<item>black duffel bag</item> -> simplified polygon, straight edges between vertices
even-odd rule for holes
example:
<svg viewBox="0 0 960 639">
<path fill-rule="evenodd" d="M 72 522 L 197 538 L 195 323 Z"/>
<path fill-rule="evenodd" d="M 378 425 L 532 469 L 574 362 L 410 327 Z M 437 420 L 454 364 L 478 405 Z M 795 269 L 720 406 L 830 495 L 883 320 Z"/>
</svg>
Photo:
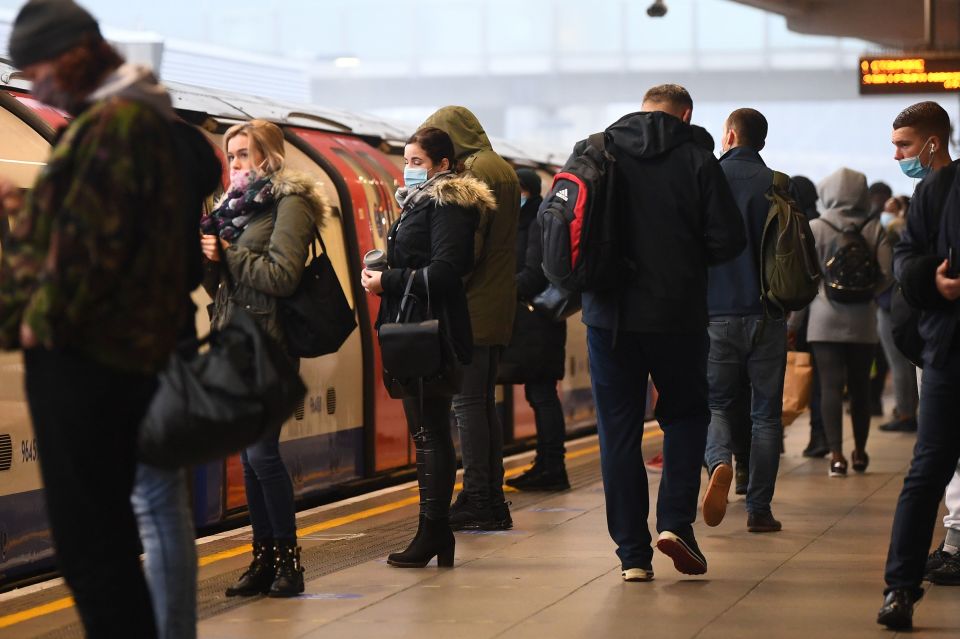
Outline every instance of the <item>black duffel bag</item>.
<svg viewBox="0 0 960 639">
<path fill-rule="evenodd" d="M 166 369 L 160 373 L 158 387 L 140 427 L 138 443 L 138 458 L 145 463 L 162 468 L 176 468 L 214 461 L 242 450 L 283 425 L 292 415 L 305 396 L 306 389 L 297 371 L 295 362 L 284 351 L 283 346 L 267 335 L 249 314 L 238 307 L 226 325 L 210 332 L 207 337 L 184 346 L 174 353 Z M 207 350 L 198 353 L 197 346 L 208 344 Z M 228 282 L 232 279 L 224 267 Z"/>
<path fill-rule="evenodd" d="M 420 301 L 411 291 L 416 271 L 410 273 L 395 322 L 382 324 L 379 328 L 378 334 L 383 364 L 383 379 L 389 395 L 395 399 L 418 397 L 452 396 L 459 392 L 462 381 L 462 366 L 457 358 L 450 338 L 441 322 L 433 314 L 429 288 L 428 269 L 424 268 L 422 273 L 427 294 L 426 314 L 421 318 L 415 321 L 414 313 Z"/>
<path fill-rule="evenodd" d="M 315 244 L 311 243 L 312 260 L 303 273 L 297 289 L 290 297 L 277 299 L 277 319 L 285 338 L 288 351 L 293 357 L 316 357 L 337 352 L 357 326 L 355 314 L 348 302 L 319 232 L 315 233 L 323 252 L 317 255 Z"/>
</svg>

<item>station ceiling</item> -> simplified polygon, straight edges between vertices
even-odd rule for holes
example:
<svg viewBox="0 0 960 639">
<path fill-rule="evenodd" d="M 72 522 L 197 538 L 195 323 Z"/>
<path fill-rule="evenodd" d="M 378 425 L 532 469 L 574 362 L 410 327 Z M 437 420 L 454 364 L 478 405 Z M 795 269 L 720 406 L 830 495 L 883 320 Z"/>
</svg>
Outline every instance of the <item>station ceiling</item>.
<svg viewBox="0 0 960 639">
<path fill-rule="evenodd" d="M 786 16 L 789 30 L 804 34 L 852 37 L 874 42 L 883 47 L 902 49 L 923 49 L 925 42 L 924 15 L 924 0 L 841 0 L 732 0 L 739 3 Z M 960 0 L 934 0 L 937 48 L 960 49 Z"/>
</svg>

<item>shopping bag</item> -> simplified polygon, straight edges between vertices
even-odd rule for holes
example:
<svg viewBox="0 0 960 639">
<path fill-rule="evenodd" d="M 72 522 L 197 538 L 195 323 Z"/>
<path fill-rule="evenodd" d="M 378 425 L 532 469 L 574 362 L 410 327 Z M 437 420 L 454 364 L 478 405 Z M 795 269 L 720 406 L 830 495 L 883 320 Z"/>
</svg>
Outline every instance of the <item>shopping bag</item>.
<svg viewBox="0 0 960 639">
<path fill-rule="evenodd" d="M 810 353 L 797 351 L 788 351 L 784 380 L 782 416 L 782 422 L 784 426 L 790 425 L 809 408 L 813 379 L 813 371 Z"/>
</svg>

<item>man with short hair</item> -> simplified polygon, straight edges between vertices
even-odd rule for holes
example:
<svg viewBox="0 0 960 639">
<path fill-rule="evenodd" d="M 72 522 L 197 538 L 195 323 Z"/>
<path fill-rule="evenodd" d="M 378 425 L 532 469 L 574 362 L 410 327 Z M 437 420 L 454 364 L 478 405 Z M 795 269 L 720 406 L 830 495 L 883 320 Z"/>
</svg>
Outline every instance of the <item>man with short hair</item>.
<svg viewBox="0 0 960 639">
<path fill-rule="evenodd" d="M 922 178 L 932 171 L 950 164 L 949 145 L 952 130 L 949 115 L 938 103 L 930 101 L 925 101 L 907 107 L 896 117 L 893 123 L 892 143 L 895 147 L 894 159 L 898 161 L 904 174 L 913 178 Z"/>
<path fill-rule="evenodd" d="M 750 412 L 752 418 L 749 479 L 746 500 L 749 532 L 777 532 L 782 526 L 772 515 L 771 505 L 779 463 L 782 428 L 781 420 L 783 384 L 787 347 L 785 317 L 778 308 L 764 306 L 760 284 L 762 263 L 761 240 L 770 206 L 767 196 L 773 184 L 774 174 L 764 163 L 759 153 L 764 147 L 768 129 L 767 120 L 758 110 L 743 108 L 731 112 L 724 125 L 720 163 L 738 205 L 747 233 L 747 248 L 734 260 L 711 268 L 709 272 L 708 300 L 710 347 L 708 374 L 711 419 L 705 458 L 711 475 L 702 506 L 704 522 L 717 527 L 725 515 L 732 476 L 733 425 L 739 416 L 733 410 L 741 393 L 745 374 L 751 391 Z"/>
<path fill-rule="evenodd" d="M 642 442 L 648 373 L 659 392 L 656 414 L 664 433 L 664 463 L 657 504 L 658 549 L 670 557 L 678 571 L 687 574 L 704 574 L 708 565 L 696 542 L 692 527 L 696 517 L 702 463 L 710 414 L 707 399 L 707 267 L 736 257 L 745 247 L 743 222 L 716 157 L 696 142 L 689 123 L 694 105 L 686 89 L 677 85 L 661 85 L 646 92 L 640 112 L 624 116 L 605 130 L 605 148 L 614 158 L 614 197 L 629 215 L 623 217 L 624 259 L 636 265 L 617 286 L 607 290 L 587 292 L 583 297 L 583 320 L 587 327 L 591 377 L 597 412 L 608 527 L 622 565 L 623 580 L 646 581 L 653 579 L 651 537 L 647 523 L 649 507 L 647 474 L 642 461 Z"/>
</svg>

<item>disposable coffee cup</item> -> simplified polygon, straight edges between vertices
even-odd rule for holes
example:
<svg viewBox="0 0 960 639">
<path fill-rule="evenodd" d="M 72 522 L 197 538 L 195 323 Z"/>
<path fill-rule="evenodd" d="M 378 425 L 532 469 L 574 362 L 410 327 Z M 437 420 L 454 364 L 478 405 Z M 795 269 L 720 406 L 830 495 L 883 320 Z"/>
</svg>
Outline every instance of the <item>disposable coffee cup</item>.
<svg viewBox="0 0 960 639">
<path fill-rule="evenodd" d="M 364 265 L 367 270 L 376 271 L 383 271 L 387 269 L 387 258 L 385 252 L 379 249 L 373 249 L 366 253 L 363 258 Z"/>
</svg>

